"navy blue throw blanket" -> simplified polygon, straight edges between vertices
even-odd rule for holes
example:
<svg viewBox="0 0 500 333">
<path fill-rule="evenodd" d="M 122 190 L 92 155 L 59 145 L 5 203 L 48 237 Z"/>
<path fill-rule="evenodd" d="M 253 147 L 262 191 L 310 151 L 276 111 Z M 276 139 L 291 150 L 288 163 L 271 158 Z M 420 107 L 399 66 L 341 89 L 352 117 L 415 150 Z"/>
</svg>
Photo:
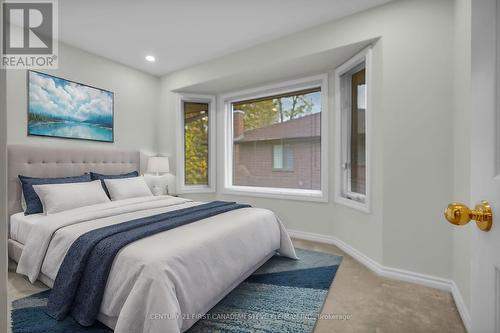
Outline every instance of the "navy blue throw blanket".
<svg viewBox="0 0 500 333">
<path fill-rule="evenodd" d="M 226 212 L 251 206 L 232 202 L 214 201 L 209 203 L 116 224 L 93 230 L 82 235 L 71 245 L 60 267 L 47 303 L 47 313 L 52 317 L 58 320 L 64 319 L 69 312 L 80 325 L 91 326 L 95 321 L 99 311 L 108 276 L 115 256 L 125 246 L 137 240 L 168 230 Z"/>
</svg>

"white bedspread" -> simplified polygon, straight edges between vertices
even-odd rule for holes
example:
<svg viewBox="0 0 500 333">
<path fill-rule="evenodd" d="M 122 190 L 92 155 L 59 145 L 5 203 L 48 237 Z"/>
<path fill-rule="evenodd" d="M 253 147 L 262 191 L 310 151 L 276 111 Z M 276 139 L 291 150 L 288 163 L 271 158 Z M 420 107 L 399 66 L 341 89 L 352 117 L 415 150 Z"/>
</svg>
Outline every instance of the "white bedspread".
<svg viewBox="0 0 500 333">
<path fill-rule="evenodd" d="M 109 276 L 98 319 L 118 332 L 184 332 L 196 322 L 196 316 L 205 313 L 240 282 L 276 251 L 287 257 L 296 258 L 292 243 L 283 225 L 271 211 L 257 208 L 245 208 L 232 211 L 151 236 L 132 243 L 122 249 L 115 258 Z M 33 283 L 41 272 L 53 281 L 66 253 L 73 242 L 81 235 L 93 229 L 134 219 L 200 204 L 189 200 L 165 196 L 149 198 L 137 198 L 86 207 L 56 214 L 33 226 L 18 264 L 17 273 L 27 275 Z"/>
<path fill-rule="evenodd" d="M 33 226 L 39 223 L 43 223 L 43 220 L 47 218 L 47 216 L 40 214 L 24 215 L 23 211 L 18 213 L 14 214 L 10 217 L 10 238 L 24 245 Z"/>
</svg>

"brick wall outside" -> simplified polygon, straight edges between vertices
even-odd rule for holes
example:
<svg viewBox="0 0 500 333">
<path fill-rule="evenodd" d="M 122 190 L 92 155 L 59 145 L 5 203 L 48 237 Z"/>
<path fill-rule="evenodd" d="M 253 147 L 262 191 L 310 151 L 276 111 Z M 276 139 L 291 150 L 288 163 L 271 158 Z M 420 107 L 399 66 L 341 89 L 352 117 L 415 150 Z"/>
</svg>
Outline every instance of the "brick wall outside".
<svg viewBox="0 0 500 333">
<path fill-rule="evenodd" d="M 281 143 L 279 141 L 260 141 L 240 143 L 234 144 L 234 185 L 285 188 L 306 189 L 321 190 L 321 145 L 319 137 L 314 139 L 290 140 L 283 142 L 292 146 L 294 159 L 293 170 L 288 171 L 279 170 L 273 170 L 273 145 Z"/>
</svg>

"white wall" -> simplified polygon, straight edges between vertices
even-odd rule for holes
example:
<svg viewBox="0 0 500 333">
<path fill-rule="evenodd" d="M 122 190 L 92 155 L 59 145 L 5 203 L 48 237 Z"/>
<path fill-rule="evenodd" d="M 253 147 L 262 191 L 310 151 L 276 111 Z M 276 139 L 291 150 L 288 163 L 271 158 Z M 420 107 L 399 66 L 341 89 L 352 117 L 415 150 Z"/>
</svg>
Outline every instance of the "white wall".
<svg viewBox="0 0 500 333">
<path fill-rule="evenodd" d="M 158 125 L 159 150 L 171 156 L 175 154 L 174 90 L 183 90 L 193 86 L 235 79 L 239 74 L 242 78 L 253 71 L 334 49 L 341 46 L 379 37 L 374 49 L 373 212 L 366 214 L 332 203 L 316 203 L 217 195 L 221 199 L 244 201 L 272 209 L 279 214 L 289 228 L 335 236 L 384 265 L 448 278 L 452 278 L 452 234 L 450 226 L 443 221 L 442 211 L 453 195 L 453 124 L 450 120 L 453 116 L 453 0 L 416 0 L 412 1 L 399 1 L 211 61 L 166 76 L 161 79 L 161 110 Z M 333 176 L 333 143 L 330 147 L 330 175 Z M 222 154 L 218 148 L 218 171 L 222 163 Z M 330 116 L 329 131 L 334 130 L 334 117 Z M 333 189 L 333 177 L 330 177 L 330 194 Z M 196 196 L 207 199 L 211 196 Z"/>
<path fill-rule="evenodd" d="M 0 222 L 1 220 L 0 229 L 0 313 L 0 331 L 5 332 L 7 331 L 8 316 L 7 311 L 7 242 L 7 181 L 6 158 L 7 125 L 6 118 L 6 88 L 6 73 L 4 69 L 0 69 Z M 0 14 L 2 14 L 2 10 L 0 8 Z M 0 36 L 2 31 L 0 26 Z"/>
<path fill-rule="evenodd" d="M 471 0 L 455 0 L 455 7 L 454 66 L 454 172 L 454 200 L 468 204 L 472 204 L 470 196 L 470 133 L 471 99 Z M 459 227 L 453 227 L 453 279 L 461 292 L 465 304 L 470 310 L 470 280 L 471 258 L 471 235 L 474 227 L 474 223 Z"/>
<path fill-rule="evenodd" d="M 0 222 L 0 281 L 0 331 L 6 332 L 7 330 L 9 314 L 7 312 L 7 277 L 8 271 L 7 248 L 7 220 L 8 216 L 7 209 L 7 171 L 6 154 L 7 132 L 6 99 L 6 72 L 4 69 L 0 69 Z M 3 35 L 3 23 L 0 26 L 0 35 Z M 0 9 L 0 14 L 3 18 L 3 5 Z"/>
<path fill-rule="evenodd" d="M 61 43 L 59 47 L 59 66 L 58 70 L 43 71 L 63 78 L 105 89 L 114 92 L 114 127 L 115 143 L 107 143 L 78 140 L 37 137 L 28 137 L 26 133 L 27 119 L 27 75 L 25 70 L 7 70 L 7 95 L 8 143 L 39 143 L 65 145 L 92 145 L 98 147 L 114 147 L 128 149 L 140 149 L 152 152 L 156 151 L 156 127 L 154 126 L 159 106 L 159 78 L 139 71 Z"/>
<path fill-rule="evenodd" d="M 394 11 L 385 11 L 386 16 L 377 21 L 386 30 L 383 34 L 384 53 L 383 58 L 383 101 L 379 109 L 383 118 L 383 180 L 384 184 L 383 249 L 384 265 L 444 277 L 451 278 L 451 236 L 450 227 L 443 219 L 443 210 L 449 202 L 452 194 L 453 171 L 452 126 L 452 81 L 453 1 L 405 1 L 394 4 Z"/>
</svg>

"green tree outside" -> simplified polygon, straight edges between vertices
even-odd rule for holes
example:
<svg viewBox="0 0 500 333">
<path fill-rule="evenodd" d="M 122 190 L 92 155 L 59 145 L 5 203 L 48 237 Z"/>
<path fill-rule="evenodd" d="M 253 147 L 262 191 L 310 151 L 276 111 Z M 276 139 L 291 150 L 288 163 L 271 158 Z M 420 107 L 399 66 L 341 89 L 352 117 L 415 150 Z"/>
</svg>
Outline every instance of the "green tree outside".
<svg viewBox="0 0 500 333">
<path fill-rule="evenodd" d="M 208 104 L 204 103 L 196 103 L 184 102 L 185 146 L 185 184 L 190 185 L 208 185 Z"/>
<path fill-rule="evenodd" d="M 208 137 L 208 126 L 209 122 L 208 113 L 208 103 L 184 102 L 184 129 L 185 151 L 185 184 L 190 185 L 208 185 L 208 158 L 209 154 Z M 310 94 L 317 94 L 318 92 L 307 93 L 240 103 L 233 104 L 233 109 L 244 111 L 244 130 L 248 131 L 268 126 L 277 123 L 281 123 L 302 117 L 311 114 L 313 107 L 313 102 Z"/>
</svg>

